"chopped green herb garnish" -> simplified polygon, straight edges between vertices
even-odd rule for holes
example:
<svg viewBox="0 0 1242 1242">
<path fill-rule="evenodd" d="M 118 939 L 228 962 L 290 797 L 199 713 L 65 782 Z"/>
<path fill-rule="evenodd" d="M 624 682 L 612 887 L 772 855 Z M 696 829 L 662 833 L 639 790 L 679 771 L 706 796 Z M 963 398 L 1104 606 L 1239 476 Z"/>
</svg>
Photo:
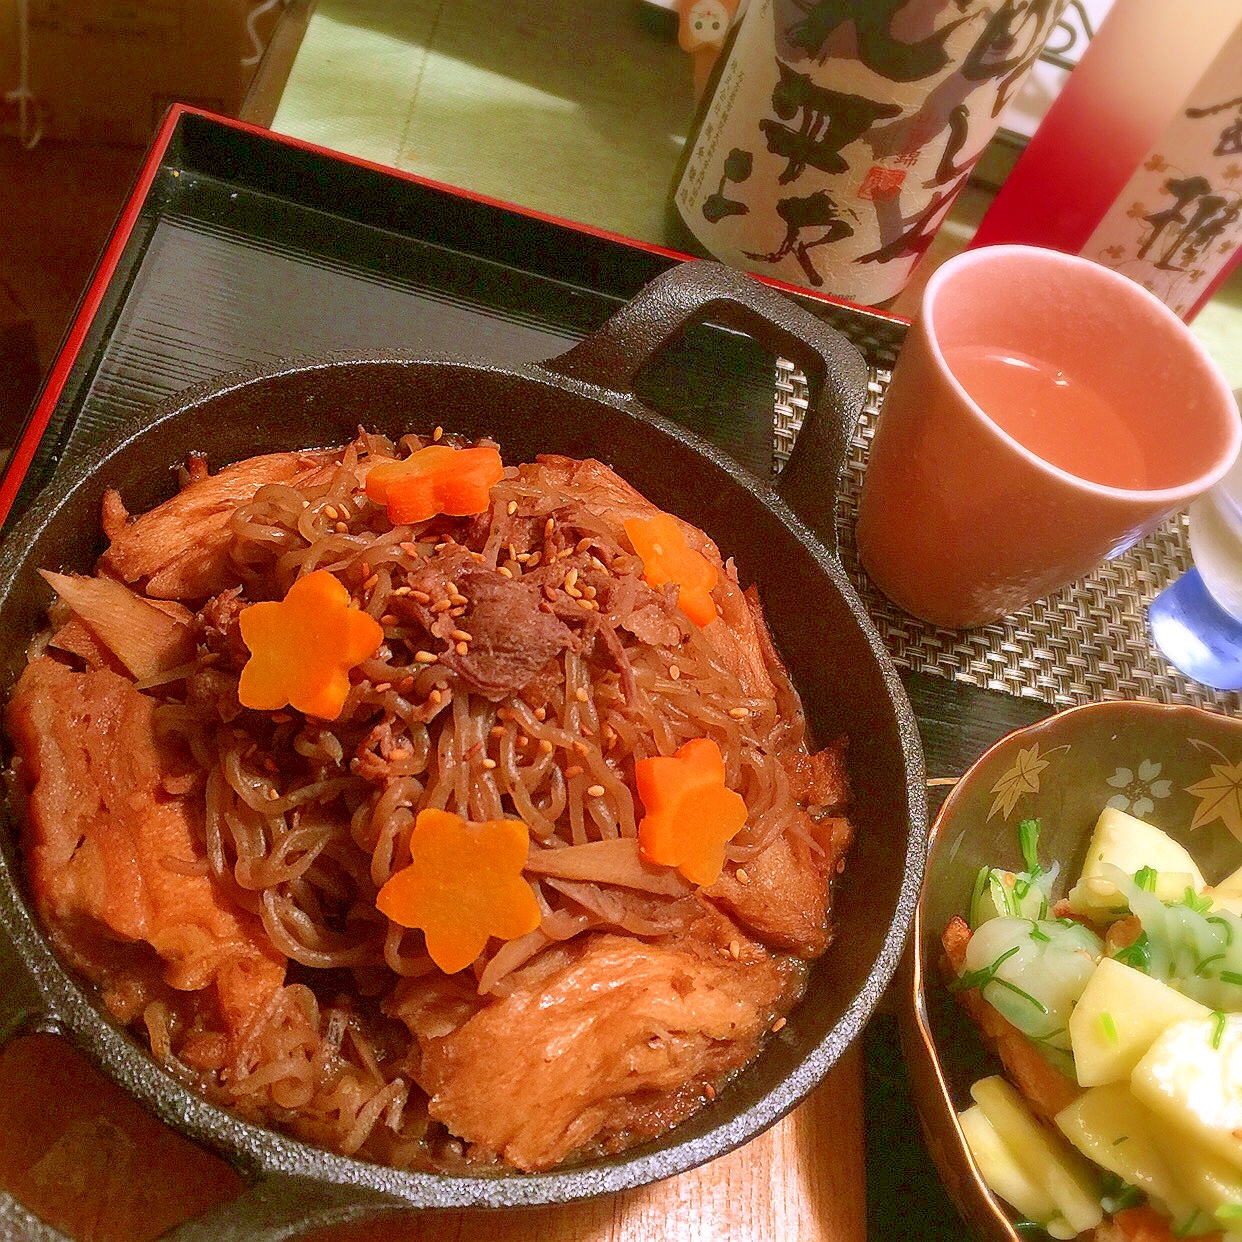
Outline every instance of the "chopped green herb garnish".
<svg viewBox="0 0 1242 1242">
<path fill-rule="evenodd" d="M 1205 894 L 1197 894 L 1191 887 L 1187 885 L 1181 904 L 1199 914 L 1206 914 L 1212 907 L 1211 899 Z"/>
<path fill-rule="evenodd" d="M 1019 843 L 1028 874 L 1034 877 L 1042 873 L 1042 869 L 1038 861 L 1037 854 L 1038 841 L 1040 832 L 1040 821 L 1036 819 L 1028 819 L 1020 822 L 1018 830 Z"/>
<path fill-rule="evenodd" d="M 1153 894 L 1156 889 L 1158 874 L 1157 870 L 1148 866 L 1144 866 L 1135 873 L 1134 878 L 1135 884 L 1139 889 Z"/>
<path fill-rule="evenodd" d="M 1225 942 L 1227 947 L 1232 944 L 1233 932 L 1233 928 L 1231 922 L 1220 915 L 1208 916 L 1205 921 L 1210 924 L 1216 924 L 1220 926 L 1224 929 L 1226 940 Z"/>
<path fill-rule="evenodd" d="M 1222 971 L 1218 977 L 1224 982 L 1237 985 L 1242 985 L 1242 974 L 1234 971 Z"/>
<path fill-rule="evenodd" d="M 986 867 L 981 867 L 976 875 L 968 908 L 970 913 L 970 919 L 972 927 L 977 926 L 977 915 L 979 902 L 989 883 L 990 869 Z"/>
<path fill-rule="evenodd" d="M 1185 1222 L 1174 1230 L 1175 1236 L 1180 1237 L 1184 1237 L 1188 1235 L 1194 1227 L 1201 1214 L 1199 1208 L 1194 1208 Z"/>
<path fill-rule="evenodd" d="M 994 961 L 987 966 L 974 971 L 965 972 L 949 985 L 952 990 L 968 990 L 972 988 L 981 987 L 992 979 L 1001 964 L 1019 951 L 1020 946 L 1014 945 L 1003 953 Z"/>
<path fill-rule="evenodd" d="M 1116 952 L 1113 956 L 1122 963 L 1150 975 L 1151 963 L 1151 947 L 1146 931 L 1142 931 L 1130 945 Z"/>
<path fill-rule="evenodd" d="M 1219 1049 L 1225 1028 L 1225 1014 L 1219 1011 L 1213 1011 L 1212 1016 L 1213 1028 L 1211 1041 L 1211 1045 L 1214 1050 Z"/>
<path fill-rule="evenodd" d="M 1226 954 L 1222 952 L 1210 956 L 1202 960 L 1196 965 L 1194 973 L 1197 977 L 1206 977 L 1209 972 L 1209 968 L 1212 964 L 1225 958 Z"/>
<path fill-rule="evenodd" d="M 1105 1038 L 1111 1043 L 1115 1044 L 1119 1043 L 1119 1038 L 1114 1019 L 1110 1012 L 1102 1011 L 1099 1016 L 1100 1026 Z"/>
<path fill-rule="evenodd" d="M 1030 933 L 1031 939 L 1040 942 L 1047 943 L 1051 943 L 1051 937 L 1040 928 L 1037 923 L 1033 921 Z"/>
<path fill-rule="evenodd" d="M 1218 1221 L 1225 1224 L 1242 1220 L 1242 1204 L 1236 1203 L 1228 1203 L 1220 1206 L 1215 1209 L 1214 1215 Z"/>
</svg>

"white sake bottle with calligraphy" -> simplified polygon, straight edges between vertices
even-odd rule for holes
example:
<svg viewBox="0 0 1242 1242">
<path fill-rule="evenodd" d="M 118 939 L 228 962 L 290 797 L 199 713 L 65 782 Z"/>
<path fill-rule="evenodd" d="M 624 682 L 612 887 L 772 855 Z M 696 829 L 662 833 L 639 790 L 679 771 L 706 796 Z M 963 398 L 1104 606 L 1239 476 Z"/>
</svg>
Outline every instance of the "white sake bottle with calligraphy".
<svg viewBox="0 0 1242 1242">
<path fill-rule="evenodd" d="M 865 305 L 883 305 L 900 293 L 945 216 L 1055 26 L 1066 0 L 1042 0 L 998 5 L 992 0 L 749 0 L 687 141 L 672 193 L 673 244 L 759 274 Z"/>
<path fill-rule="evenodd" d="M 1223 281 L 1242 253 L 1242 0 L 1116 0 L 982 220 L 971 245 L 1026 243 L 1081 254 L 1133 277 L 1189 322 Z"/>
</svg>

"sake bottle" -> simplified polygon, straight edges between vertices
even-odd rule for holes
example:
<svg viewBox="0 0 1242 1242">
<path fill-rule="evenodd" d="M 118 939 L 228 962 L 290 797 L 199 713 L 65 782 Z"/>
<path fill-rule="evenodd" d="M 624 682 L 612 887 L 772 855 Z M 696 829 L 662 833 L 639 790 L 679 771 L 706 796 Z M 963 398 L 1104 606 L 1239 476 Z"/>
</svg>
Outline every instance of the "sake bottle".
<svg viewBox="0 0 1242 1242">
<path fill-rule="evenodd" d="M 998 6 L 990 0 L 876 0 L 848 5 L 838 0 L 751 0 L 718 62 L 682 155 L 671 197 L 670 244 L 778 280 L 869 306 L 885 305 L 899 294 L 928 247 L 1058 19 L 1065 0 Z"/>
<path fill-rule="evenodd" d="M 1223 280 L 1242 251 L 1242 194 L 1237 171 L 1242 149 L 1242 0 L 1195 0 L 1187 5 L 1165 0 L 1116 0 L 982 219 L 971 245 L 1026 243 L 1080 254 L 1133 277 L 1189 322 Z"/>
</svg>

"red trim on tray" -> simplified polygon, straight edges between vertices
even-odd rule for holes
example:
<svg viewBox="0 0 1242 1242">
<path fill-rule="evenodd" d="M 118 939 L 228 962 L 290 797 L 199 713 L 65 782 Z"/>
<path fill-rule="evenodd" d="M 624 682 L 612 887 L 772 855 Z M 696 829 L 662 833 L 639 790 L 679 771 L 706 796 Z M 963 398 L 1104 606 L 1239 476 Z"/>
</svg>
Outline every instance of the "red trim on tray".
<svg viewBox="0 0 1242 1242">
<path fill-rule="evenodd" d="M 59 351 L 50 369 L 42 391 L 0 480 L 0 524 L 6 519 L 32 461 L 79 352 L 114 274 L 171 139 L 182 109 L 173 107 L 160 126 L 130 195 L 116 223 Z"/>
<path fill-rule="evenodd" d="M 75 361 L 117 267 L 178 124 L 184 116 L 196 116 L 233 129 L 449 194 L 673 260 L 692 260 L 695 256 L 579 222 L 562 218 L 287 135 L 253 124 L 181 103 L 171 105 L 155 137 L 133 189 L 121 213 L 21 437 L 0 480 L 0 524 L 7 518 Z M 826 295 L 752 272 L 756 279 L 778 290 L 849 310 L 856 310 L 908 326 L 909 318 Z"/>
</svg>

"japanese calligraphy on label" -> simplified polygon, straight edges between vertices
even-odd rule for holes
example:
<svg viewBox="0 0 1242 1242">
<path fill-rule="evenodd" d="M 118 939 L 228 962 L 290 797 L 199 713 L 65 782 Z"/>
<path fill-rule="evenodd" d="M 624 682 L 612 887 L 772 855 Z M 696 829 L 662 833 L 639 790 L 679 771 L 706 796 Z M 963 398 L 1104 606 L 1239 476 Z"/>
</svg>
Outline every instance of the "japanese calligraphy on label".
<svg viewBox="0 0 1242 1242">
<path fill-rule="evenodd" d="M 1238 27 L 1113 203 L 1081 250 L 1086 256 L 1126 274 L 1148 288 L 1177 313 L 1186 318 L 1223 268 L 1232 261 L 1242 243 L 1242 26 Z"/>
<path fill-rule="evenodd" d="M 874 0 L 864 5 L 840 0 L 751 0 L 674 194 L 674 204 L 685 225 L 706 250 L 729 264 L 866 305 L 884 303 L 900 292 L 925 251 L 1057 21 L 1066 0 Z"/>
</svg>

